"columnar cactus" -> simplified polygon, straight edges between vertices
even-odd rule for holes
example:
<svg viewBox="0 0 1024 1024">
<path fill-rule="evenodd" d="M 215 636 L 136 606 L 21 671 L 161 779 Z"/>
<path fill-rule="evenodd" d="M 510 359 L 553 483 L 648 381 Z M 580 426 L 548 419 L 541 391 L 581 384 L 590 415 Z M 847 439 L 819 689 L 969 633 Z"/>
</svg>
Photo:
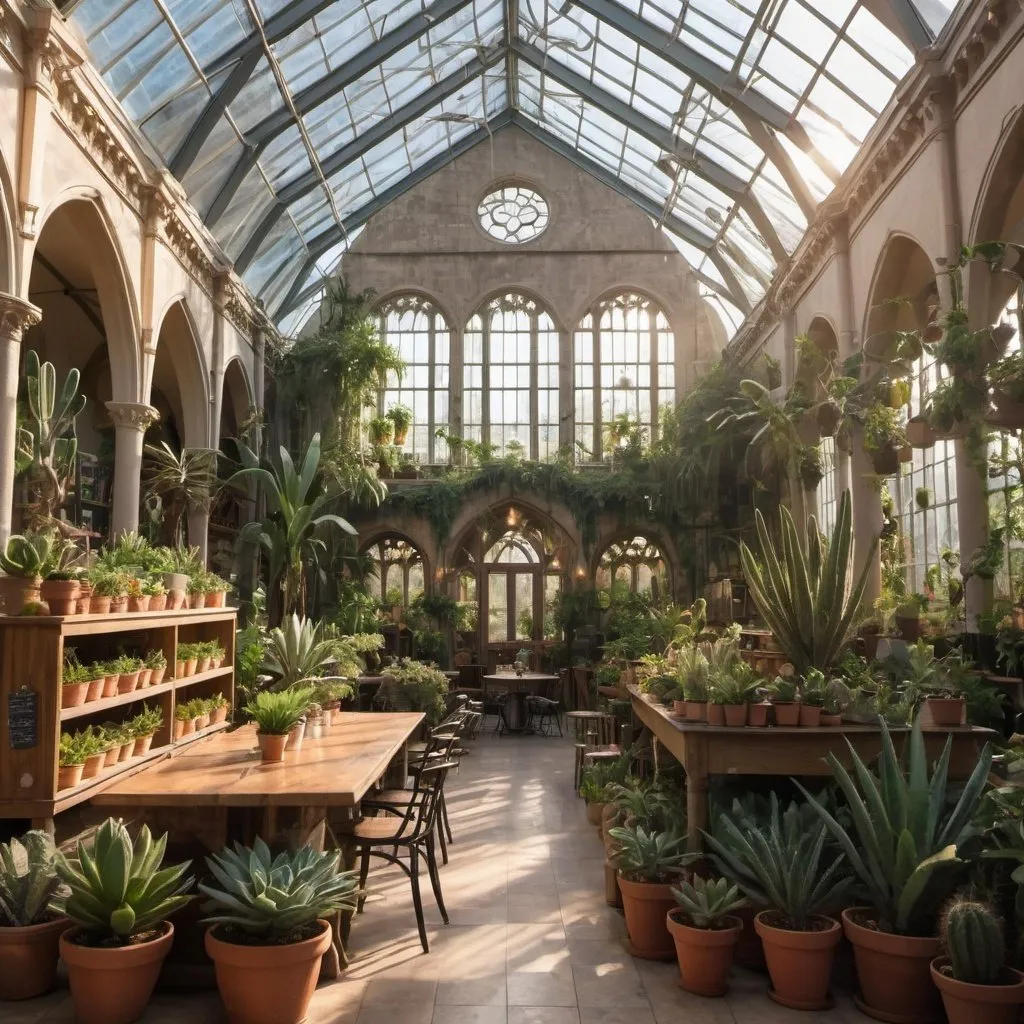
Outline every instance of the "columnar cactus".
<svg viewBox="0 0 1024 1024">
<path fill-rule="evenodd" d="M 956 980 L 972 984 L 990 985 L 997 984 L 1005 961 L 1005 948 L 1002 923 L 989 906 L 981 902 L 957 898 L 947 909 L 942 926 L 943 939 L 950 958 L 953 975 Z"/>
</svg>

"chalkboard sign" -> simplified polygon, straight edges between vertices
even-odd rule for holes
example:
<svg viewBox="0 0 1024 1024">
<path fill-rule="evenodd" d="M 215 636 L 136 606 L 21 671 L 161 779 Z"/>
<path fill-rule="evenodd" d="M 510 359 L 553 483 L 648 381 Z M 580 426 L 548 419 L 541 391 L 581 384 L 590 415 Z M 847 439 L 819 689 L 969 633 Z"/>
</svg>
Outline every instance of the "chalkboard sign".
<svg viewBox="0 0 1024 1024">
<path fill-rule="evenodd" d="M 8 695 L 8 725 L 11 747 L 15 749 L 28 749 L 38 745 L 38 692 L 26 688 Z"/>
</svg>

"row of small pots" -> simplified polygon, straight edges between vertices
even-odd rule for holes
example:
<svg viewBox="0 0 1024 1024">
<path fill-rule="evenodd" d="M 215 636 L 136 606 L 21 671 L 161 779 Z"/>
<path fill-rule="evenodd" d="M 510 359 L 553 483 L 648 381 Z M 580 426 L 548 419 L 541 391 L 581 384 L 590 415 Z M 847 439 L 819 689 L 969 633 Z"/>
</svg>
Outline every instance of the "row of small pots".
<svg viewBox="0 0 1024 1024">
<path fill-rule="evenodd" d="M 284 761 L 286 751 L 296 752 L 300 750 L 305 739 L 314 740 L 322 738 L 332 727 L 335 713 L 340 713 L 338 708 L 324 708 L 318 717 L 300 721 L 288 733 L 280 734 L 257 733 L 262 763 L 278 763 Z"/>
<path fill-rule="evenodd" d="M 191 719 L 177 719 L 174 723 L 174 739 L 177 740 L 203 730 L 212 725 L 220 724 L 227 719 L 228 707 L 224 705 Z"/>
<path fill-rule="evenodd" d="M 764 702 L 730 705 L 693 701 L 673 701 L 672 717 L 692 722 L 705 722 L 712 727 L 767 727 L 770 723 L 776 726 L 835 727 L 842 725 L 842 716 L 838 714 L 826 714 L 821 707 L 797 702 Z"/>
<path fill-rule="evenodd" d="M 175 662 L 175 679 L 181 679 L 212 670 L 220 669 L 225 657 L 221 656 L 206 656 L 199 658 L 180 659 Z"/>
<path fill-rule="evenodd" d="M 75 787 L 83 781 L 97 777 L 104 771 L 128 760 L 149 753 L 155 733 L 150 735 L 136 737 L 118 746 L 113 746 L 104 751 L 98 752 L 87 757 L 84 764 L 70 765 L 61 765 L 58 769 L 57 789 L 62 790 Z"/>
<path fill-rule="evenodd" d="M 162 666 L 158 668 L 144 668 L 131 673 L 116 673 L 103 676 L 96 679 L 79 683 L 69 683 L 61 687 L 61 708 L 78 707 L 90 702 L 158 685 L 163 681 L 166 668 Z"/>
</svg>

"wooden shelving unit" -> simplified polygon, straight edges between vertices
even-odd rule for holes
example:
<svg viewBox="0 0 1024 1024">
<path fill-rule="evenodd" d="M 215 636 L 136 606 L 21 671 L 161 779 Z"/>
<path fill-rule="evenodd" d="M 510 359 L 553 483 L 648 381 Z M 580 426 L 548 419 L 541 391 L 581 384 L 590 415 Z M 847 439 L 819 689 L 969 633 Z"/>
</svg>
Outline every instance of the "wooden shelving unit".
<svg viewBox="0 0 1024 1024">
<path fill-rule="evenodd" d="M 227 721 L 174 741 L 173 734 L 174 710 L 180 701 L 223 693 L 233 706 L 236 611 L 230 608 L 143 613 L 55 617 L 0 617 L 0 818 L 28 818 L 36 825 L 44 825 L 57 814 L 96 795 L 118 779 L 122 779 L 198 739 L 227 727 Z M 164 652 L 171 673 L 177 643 L 219 640 L 227 653 L 222 667 L 179 679 L 167 678 L 157 685 L 67 708 L 61 708 L 61 671 L 67 649 L 74 647 L 83 663 L 112 657 L 122 651 L 141 654 L 158 648 Z M 57 790 L 58 753 L 60 733 L 131 717 L 147 702 L 163 709 L 163 723 L 148 754 L 119 763 L 69 789 Z"/>
</svg>

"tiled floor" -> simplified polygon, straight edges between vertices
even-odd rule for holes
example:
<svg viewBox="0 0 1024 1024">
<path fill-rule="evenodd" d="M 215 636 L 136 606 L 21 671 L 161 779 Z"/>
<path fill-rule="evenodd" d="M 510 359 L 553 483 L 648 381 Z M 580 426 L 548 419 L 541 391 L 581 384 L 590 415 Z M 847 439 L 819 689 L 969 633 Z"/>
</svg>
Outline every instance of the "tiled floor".
<svg viewBox="0 0 1024 1024">
<path fill-rule="evenodd" d="M 676 984 L 676 965 L 635 960 L 623 950 L 623 916 L 604 904 L 603 851 L 595 829 L 586 823 L 583 803 L 572 796 L 572 752 L 569 742 L 530 736 L 485 737 L 476 741 L 458 776 L 450 778 L 449 807 L 456 842 L 440 877 L 452 925 L 443 927 L 424 878 L 431 953 L 421 954 L 407 881 L 397 868 L 378 869 L 369 876 L 373 896 L 352 928 L 352 965 L 342 980 L 317 989 L 308 1024 L 844 1024 L 867 1024 L 848 996 L 840 994 L 835 1010 L 819 1014 L 788 1011 L 767 1000 L 765 977 L 736 970 L 728 999 L 704 999 L 683 993 Z M 146 1024 L 212 1024 L 223 1019 L 215 993 L 188 996 L 158 993 L 143 1019 Z M 1 1024 L 70 1024 L 73 1018 L 66 990 L 26 1004 L 2 1004 Z"/>
</svg>

